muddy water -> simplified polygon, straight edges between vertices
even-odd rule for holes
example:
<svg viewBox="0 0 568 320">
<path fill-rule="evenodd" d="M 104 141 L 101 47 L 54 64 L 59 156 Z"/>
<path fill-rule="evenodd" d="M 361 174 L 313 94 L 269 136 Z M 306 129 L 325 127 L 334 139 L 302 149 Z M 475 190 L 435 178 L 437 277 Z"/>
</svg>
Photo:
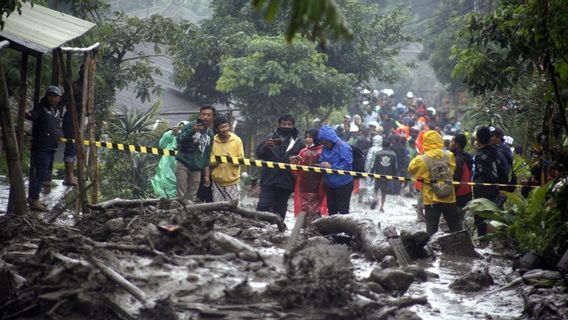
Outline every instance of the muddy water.
<svg viewBox="0 0 568 320">
<path fill-rule="evenodd" d="M 452 258 L 442 257 L 438 251 L 435 258 L 416 262 L 428 271 L 440 276 L 423 283 L 414 283 L 406 294 L 416 296 L 427 296 L 429 304 L 424 306 L 418 305 L 410 308 L 423 319 L 448 319 L 452 320 L 481 319 L 517 319 L 521 317 L 523 305 L 520 295 L 514 290 L 501 292 L 487 296 L 488 293 L 507 283 L 505 277 L 511 272 L 510 261 L 502 257 L 491 249 L 478 250 L 484 259 Z M 358 203 L 356 197 L 352 198 L 351 211 L 357 216 L 375 221 L 382 228 L 393 226 L 400 230 L 424 230 L 426 226 L 422 223 L 416 223 L 415 205 L 416 199 L 399 196 L 389 196 L 385 205 L 385 213 L 379 213 L 378 208 L 372 211 L 368 205 Z M 495 281 L 495 285 L 481 291 L 473 293 L 456 292 L 449 288 L 449 284 L 457 278 L 473 270 L 482 269 L 489 266 L 489 272 Z M 355 268 L 354 272 L 359 279 L 368 277 L 377 264 L 354 255 L 352 260 Z M 288 211 L 286 222 L 289 231 L 294 225 L 293 213 Z M 278 254 L 280 250 L 275 248 L 268 248 L 267 252 Z M 246 202 L 250 207 L 255 200 L 246 198 Z M 289 210 L 293 209 L 290 202 Z"/>
<path fill-rule="evenodd" d="M 41 192 L 40 197 L 41 201 L 46 203 L 48 208 L 50 208 L 57 204 L 67 191 L 71 188 L 63 185 L 63 180 L 53 180 L 54 185 L 50 187 L 44 187 Z M 6 211 L 8 203 L 9 191 L 10 187 L 8 179 L 4 176 L 0 176 L 0 214 L 4 214 Z M 25 184 L 27 189 L 28 182 L 26 179 Z"/>
</svg>

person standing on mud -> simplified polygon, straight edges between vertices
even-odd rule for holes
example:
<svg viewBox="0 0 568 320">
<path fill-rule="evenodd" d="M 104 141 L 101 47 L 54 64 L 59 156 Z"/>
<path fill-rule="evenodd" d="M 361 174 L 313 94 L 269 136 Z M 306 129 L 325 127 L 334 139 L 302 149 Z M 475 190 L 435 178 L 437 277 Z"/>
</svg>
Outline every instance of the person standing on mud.
<svg viewBox="0 0 568 320">
<path fill-rule="evenodd" d="M 314 172 L 308 172 L 301 170 L 295 171 L 297 177 L 294 192 L 294 215 L 297 216 L 301 212 L 306 213 L 306 221 L 312 221 L 318 218 L 322 215 L 327 215 L 327 208 L 325 196 L 325 187 L 323 181 L 323 174 Z M 298 156 L 292 157 L 291 163 L 308 166 L 313 166 L 317 164 L 324 147 L 319 143 L 318 134 L 318 129 L 313 128 L 306 130 L 305 135 L 306 148 L 302 149 Z"/>
<path fill-rule="evenodd" d="M 397 154 L 391 148 L 391 142 L 389 139 L 385 139 L 382 146 L 382 150 L 377 153 L 375 157 L 374 164 L 372 168 L 372 174 L 389 175 L 393 176 L 398 174 L 398 167 Z M 388 192 L 389 180 L 385 178 L 375 179 L 373 198 L 371 205 L 371 209 L 375 209 L 378 201 L 377 198 L 379 189 L 381 192 L 381 203 L 379 211 L 380 213 L 384 213 L 384 205 L 386 201 L 386 197 Z"/>
<path fill-rule="evenodd" d="M 496 184 L 497 183 L 506 183 L 507 181 L 504 167 L 502 163 L 502 159 L 496 147 L 491 144 L 491 132 L 489 127 L 480 127 L 476 132 L 476 136 L 478 149 L 473 161 L 473 174 L 472 181 L 479 184 L 474 185 L 473 190 L 473 196 L 475 199 L 480 198 L 485 198 L 496 203 L 499 195 L 499 191 L 498 187 L 494 185 L 487 186 L 479 185 L 482 183 Z M 476 214 L 474 217 L 474 222 L 477 228 L 479 238 L 487 234 L 487 226 L 484 219 Z M 488 241 L 480 241 L 480 247 L 483 248 L 487 247 Z"/>
<path fill-rule="evenodd" d="M 453 176 L 453 181 L 466 182 L 471 182 L 473 158 L 470 154 L 464 151 L 464 150 L 467 145 L 467 138 L 463 133 L 458 133 L 453 138 L 450 145 L 450 149 L 453 153 L 456 161 L 456 169 Z M 472 186 L 465 184 L 455 185 L 456 199 L 456 203 L 458 210 L 461 225 L 463 225 L 464 213 L 463 209 L 468 202 L 472 199 Z"/>
<path fill-rule="evenodd" d="M 197 194 L 201 180 L 201 175 L 203 170 L 204 184 L 207 188 L 211 185 L 209 175 L 209 165 L 210 157 L 213 141 L 213 131 L 209 128 L 217 111 L 211 106 L 202 106 L 200 109 L 200 115 L 199 119 L 189 122 L 176 137 L 178 151 L 176 155 L 176 166 L 177 196 L 182 199 L 197 202 Z"/>
<path fill-rule="evenodd" d="M 278 127 L 275 132 L 269 135 L 262 143 L 257 146 L 256 151 L 257 158 L 261 160 L 277 162 L 289 163 L 292 157 L 297 156 L 300 151 L 306 146 L 298 135 L 298 131 L 295 127 L 295 119 L 290 115 L 283 115 L 278 120 Z M 295 181 L 295 177 L 289 170 L 273 169 L 263 167 L 260 182 L 261 191 L 259 201 L 257 205 L 257 211 L 268 211 L 276 213 L 283 219 L 285 218 L 288 200 L 294 189 Z"/>
<path fill-rule="evenodd" d="M 27 119 L 33 121 L 32 131 L 31 156 L 30 160 L 32 169 L 30 176 L 28 198 L 29 206 L 31 210 L 36 210 L 43 211 L 47 210 L 46 206 L 40 202 L 39 197 L 43 183 L 49 178 L 54 159 L 54 155 L 59 143 L 60 133 L 60 123 L 56 108 L 57 104 L 61 101 L 62 93 L 58 86 L 49 86 L 44 97 L 40 101 L 31 111 L 27 111 L 25 115 Z"/>
<path fill-rule="evenodd" d="M 318 162 L 321 167 L 325 168 L 352 171 L 353 159 L 353 152 L 350 145 L 339 138 L 335 130 L 328 126 L 322 126 L 319 131 L 318 137 L 324 148 Z M 351 195 L 353 191 L 353 176 L 346 174 L 342 175 L 336 174 L 325 174 L 324 179 L 326 190 L 327 203 L 329 215 L 342 214 L 349 214 Z"/>
<path fill-rule="evenodd" d="M 214 126 L 217 132 L 213 140 L 213 145 L 211 153 L 212 173 L 211 171 L 212 183 L 213 201 L 217 202 L 222 201 L 239 200 L 240 164 L 224 163 L 216 162 L 214 156 L 226 156 L 236 158 L 244 158 L 244 153 L 242 141 L 238 136 L 230 131 L 230 127 L 228 119 L 223 116 L 215 117 Z"/>
<path fill-rule="evenodd" d="M 422 198 L 425 210 L 426 230 L 431 236 L 438 231 L 438 227 L 441 215 L 443 215 L 451 232 L 456 232 L 462 230 L 459 220 L 457 208 L 454 188 L 451 183 L 437 182 L 438 180 L 447 181 L 451 180 L 456 166 L 454 155 L 450 152 L 443 150 L 444 143 L 440 134 L 432 129 L 424 133 L 423 142 L 424 154 L 415 157 L 410 163 L 408 169 L 409 173 L 428 182 L 421 185 Z"/>
</svg>

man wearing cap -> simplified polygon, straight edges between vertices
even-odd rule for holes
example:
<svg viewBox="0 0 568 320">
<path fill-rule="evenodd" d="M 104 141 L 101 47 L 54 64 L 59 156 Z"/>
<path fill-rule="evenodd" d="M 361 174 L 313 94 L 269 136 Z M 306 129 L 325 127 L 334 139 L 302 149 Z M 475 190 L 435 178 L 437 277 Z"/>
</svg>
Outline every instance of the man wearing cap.
<svg viewBox="0 0 568 320">
<path fill-rule="evenodd" d="M 60 136 L 60 123 L 58 113 L 56 109 L 57 104 L 61 101 L 62 91 L 56 86 L 49 86 L 44 97 L 40 101 L 31 111 L 27 111 L 25 115 L 27 119 L 33 121 L 32 131 L 31 152 L 31 167 L 28 196 L 28 200 L 30 209 L 44 211 L 48 208 L 40 202 L 39 197 L 43 182 L 49 177 Z"/>
<path fill-rule="evenodd" d="M 214 126 L 217 132 L 213 140 L 213 145 L 211 153 L 212 180 L 213 202 L 224 201 L 237 200 L 239 196 L 240 164 L 226 163 L 218 162 L 214 156 L 226 156 L 236 158 L 244 158 L 244 153 L 242 141 L 236 134 L 230 132 L 230 127 L 228 119 L 222 115 L 214 119 Z"/>
</svg>

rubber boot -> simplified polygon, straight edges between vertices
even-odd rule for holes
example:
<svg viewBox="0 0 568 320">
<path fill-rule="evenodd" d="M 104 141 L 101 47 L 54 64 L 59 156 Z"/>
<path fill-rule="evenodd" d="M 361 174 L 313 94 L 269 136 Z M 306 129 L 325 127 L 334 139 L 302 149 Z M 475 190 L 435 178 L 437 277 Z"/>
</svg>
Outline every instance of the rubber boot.
<svg viewBox="0 0 568 320">
<path fill-rule="evenodd" d="M 66 175 L 63 184 L 69 186 L 76 186 L 78 185 L 78 181 L 74 174 L 74 162 L 64 162 Z"/>
</svg>

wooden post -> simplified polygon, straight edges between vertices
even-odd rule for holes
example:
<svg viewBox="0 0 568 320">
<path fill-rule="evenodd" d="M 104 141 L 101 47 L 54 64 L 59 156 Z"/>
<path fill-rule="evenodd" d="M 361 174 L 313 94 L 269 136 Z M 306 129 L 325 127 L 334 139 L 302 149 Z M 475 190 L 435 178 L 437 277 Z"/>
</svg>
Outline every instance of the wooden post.
<svg viewBox="0 0 568 320">
<path fill-rule="evenodd" d="M 81 205 L 81 210 L 85 213 L 87 210 L 86 196 L 83 191 L 85 189 L 84 170 L 84 154 L 82 134 L 80 130 L 79 120 L 77 116 L 77 113 L 73 91 L 72 74 L 72 69 L 71 65 L 72 61 L 72 53 L 67 51 L 67 59 L 64 63 L 62 51 L 58 51 L 58 56 L 60 65 L 62 68 L 61 72 L 64 76 L 65 92 L 69 98 L 67 102 L 72 119 L 75 139 L 75 143 L 77 151 L 77 158 L 78 180 L 79 193 L 81 196 L 79 200 Z M 65 66 L 66 72 L 63 72 L 63 66 Z"/>
<path fill-rule="evenodd" d="M 41 77 L 42 61 L 42 56 L 43 55 L 39 54 L 35 57 L 36 59 L 36 64 L 34 89 L 34 106 L 39 104 L 40 96 Z"/>
<path fill-rule="evenodd" d="M 27 96 L 27 78 L 28 58 L 28 54 L 23 52 L 22 53 L 20 71 L 20 95 L 18 108 L 17 127 L 16 135 L 17 143 L 19 150 L 19 156 L 21 162 L 23 156 L 24 136 L 24 121 L 26 108 Z"/>
<path fill-rule="evenodd" d="M 90 57 L 89 62 L 85 67 L 88 71 L 88 82 L 87 113 L 88 119 L 87 128 L 90 145 L 90 151 L 89 158 L 90 156 L 89 176 L 92 187 L 91 192 L 91 203 L 98 203 L 98 172 L 97 149 L 95 144 L 96 136 L 96 112 L 94 107 L 95 97 L 95 86 L 96 78 L 95 80 L 96 68 L 96 57 L 93 51 L 89 53 Z"/>
<path fill-rule="evenodd" d="M 8 93 L 3 66 L 0 59 L 0 124 L 8 166 L 10 181 L 10 185 L 9 208 L 8 213 L 12 212 L 16 214 L 24 214 L 28 212 L 26 197 L 26 193 L 18 147 L 16 139 L 16 135 L 13 124 L 12 117 L 9 106 L 9 102 Z M 0 44 L 0 50 L 10 45 L 8 41 L 2 41 Z"/>
</svg>

